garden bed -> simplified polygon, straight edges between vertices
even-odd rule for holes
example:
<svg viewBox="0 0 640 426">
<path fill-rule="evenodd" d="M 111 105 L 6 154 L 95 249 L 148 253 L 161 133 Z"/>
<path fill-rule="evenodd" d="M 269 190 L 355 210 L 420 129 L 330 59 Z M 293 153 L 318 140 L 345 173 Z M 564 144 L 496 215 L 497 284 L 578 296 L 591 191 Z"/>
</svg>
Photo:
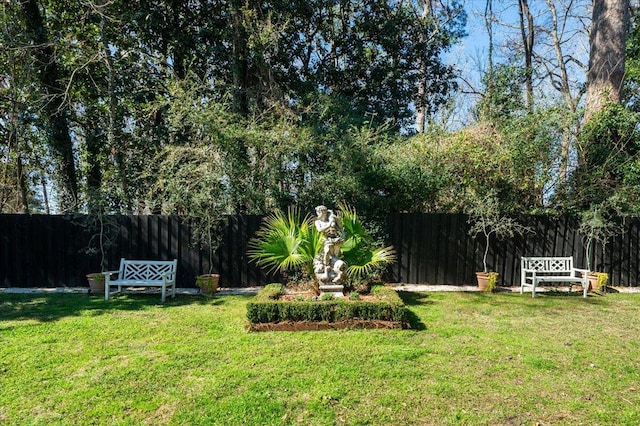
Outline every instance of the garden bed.
<svg viewBox="0 0 640 426">
<path fill-rule="evenodd" d="M 255 300 L 247 304 L 247 316 L 249 323 L 246 328 L 250 331 L 279 331 L 320 330 L 350 328 L 366 329 L 395 328 L 408 328 L 407 313 L 405 305 L 393 289 L 381 286 L 374 286 L 370 294 L 359 296 L 355 301 L 347 297 L 328 300 L 320 300 L 312 298 L 310 294 L 287 294 L 283 286 L 269 285 L 256 296 Z"/>
<path fill-rule="evenodd" d="M 264 323 L 249 323 L 247 327 L 249 331 L 306 331 L 321 330 L 344 329 L 397 329 L 408 328 L 405 323 L 398 321 L 366 320 L 352 319 L 335 322 L 319 321 L 288 321 Z"/>
</svg>

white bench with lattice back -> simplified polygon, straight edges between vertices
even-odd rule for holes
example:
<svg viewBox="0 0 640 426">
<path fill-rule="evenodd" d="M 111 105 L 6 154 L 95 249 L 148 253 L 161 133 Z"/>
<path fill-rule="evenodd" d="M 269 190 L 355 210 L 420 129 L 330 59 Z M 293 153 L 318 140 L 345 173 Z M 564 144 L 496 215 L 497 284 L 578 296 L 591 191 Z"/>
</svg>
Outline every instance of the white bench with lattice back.
<svg viewBox="0 0 640 426">
<path fill-rule="evenodd" d="M 177 263 L 177 259 L 169 261 L 147 260 L 129 260 L 122 258 L 119 271 L 105 271 L 105 300 L 109 300 L 109 296 L 122 291 L 122 287 L 161 287 L 161 302 L 165 302 L 167 291 L 175 299 L 175 290 Z M 113 286 L 117 286 L 118 290 L 113 292 L 109 289 Z M 117 279 L 112 280 L 111 275 L 118 273 Z"/>
<path fill-rule="evenodd" d="M 573 263 L 573 257 L 521 257 L 521 280 L 520 293 L 523 293 L 525 287 L 531 287 L 532 297 L 535 297 L 536 289 L 540 283 L 577 283 L 582 284 L 584 297 L 587 297 L 588 285 L 588 270 L 582 269 L 574 268 Z"/>
</svg>

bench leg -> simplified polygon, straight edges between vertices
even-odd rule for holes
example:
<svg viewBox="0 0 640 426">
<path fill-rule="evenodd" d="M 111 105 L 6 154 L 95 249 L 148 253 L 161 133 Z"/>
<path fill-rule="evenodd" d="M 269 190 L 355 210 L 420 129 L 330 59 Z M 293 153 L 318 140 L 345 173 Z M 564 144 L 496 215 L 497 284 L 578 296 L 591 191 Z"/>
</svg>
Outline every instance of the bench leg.
<svg viewBox="0 0 640 426">
<path fill-rule="evenodd" d="M 534 279 L 532 283 L 532 298 L 535 298 L 535 294 L 536 288 L 537 283 L 535 279 Z"/>
<path fill-rule="evenodd" d="M 164 285 L 162 285 L 161 290 L 161 302 L 164 303 L 165 303 L 166 295 L 166 286 Z"/>
</svg>

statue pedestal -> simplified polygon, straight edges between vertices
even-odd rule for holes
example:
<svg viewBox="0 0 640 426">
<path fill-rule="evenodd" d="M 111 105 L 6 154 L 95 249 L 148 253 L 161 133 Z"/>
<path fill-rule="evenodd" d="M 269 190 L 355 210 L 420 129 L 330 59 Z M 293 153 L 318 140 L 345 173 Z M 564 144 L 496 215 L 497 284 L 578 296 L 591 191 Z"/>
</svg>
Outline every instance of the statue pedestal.
<svg viewBox="0 0 640 426">
<path fill-rule="evenodd" d="M 334 297 L 338 298 L 340 297 L 344 297 L 343 290 L 344 292 L 344 286 L 342 285 L 337 285 L 331 284 L 333 285 L 320 285 L 319 288 L 321 295 L 324 293 L 331 293 Z"/>
</svg>

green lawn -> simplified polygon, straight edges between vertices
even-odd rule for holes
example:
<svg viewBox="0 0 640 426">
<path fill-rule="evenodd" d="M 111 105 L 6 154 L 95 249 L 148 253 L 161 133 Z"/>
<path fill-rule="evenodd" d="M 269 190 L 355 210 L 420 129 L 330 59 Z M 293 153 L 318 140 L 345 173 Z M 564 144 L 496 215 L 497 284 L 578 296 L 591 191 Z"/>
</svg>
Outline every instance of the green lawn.
<svg viewBox="0 0 640 426">
<path fill-rule="evenodd" d="M 0 425 L 170 424 L 177 425 L 289 425 L 422 425 L 464 424 L 509 425 L 565 425 L 640 424 L 640 295 L 613 294 L 590 297 L 539 295 L 460 293 L 401 293 L 411 312 L 412 330 L 358 330 L 250 333 L 244 331 L 246 296 L 223 296 L 211 299 L 181 296 L 161 306 L 156 295 L 119 296 L 108 302 L 81 294 L 28 295 L 0 294 Z"/>
</svg>

